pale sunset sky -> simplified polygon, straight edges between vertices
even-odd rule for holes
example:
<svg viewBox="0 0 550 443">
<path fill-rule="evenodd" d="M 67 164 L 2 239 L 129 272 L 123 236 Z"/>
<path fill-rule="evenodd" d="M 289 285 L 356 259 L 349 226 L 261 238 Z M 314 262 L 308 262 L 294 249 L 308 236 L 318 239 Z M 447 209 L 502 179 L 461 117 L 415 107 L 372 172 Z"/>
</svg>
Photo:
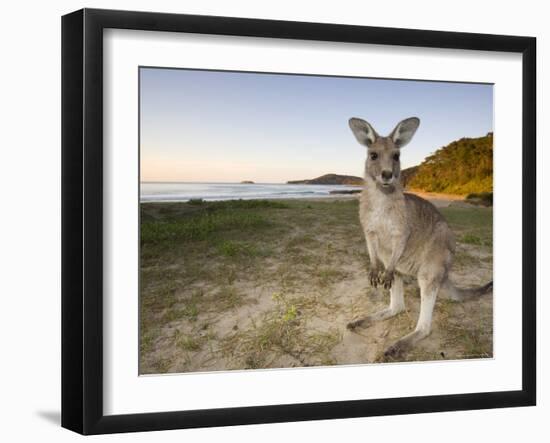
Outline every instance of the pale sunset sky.
<svg viewBox="0 0 550 443">
<path fill-rule="evenodd" d="M 180 182 L 238 182 L 251 179 L 257 183 L 281 183 L 291 180 L 312 178 L 328 173 L 362 176 L 367 149 L 358 144 L 348 126 L 349 117 L 358 117 L 369 121 L 380 135 L 387 135 L 401 119 L 413 116 L 420 117 L 421 124 L 414 138 L 402 151 L 402 168 L 419 164 L 427 155 L 461 137 L 479 137 L 493 130 L 493 85 L 400 80 L 227 72 L 154 68 L 140 68 L 140 133 L 141 181 Z"/>
</svg>

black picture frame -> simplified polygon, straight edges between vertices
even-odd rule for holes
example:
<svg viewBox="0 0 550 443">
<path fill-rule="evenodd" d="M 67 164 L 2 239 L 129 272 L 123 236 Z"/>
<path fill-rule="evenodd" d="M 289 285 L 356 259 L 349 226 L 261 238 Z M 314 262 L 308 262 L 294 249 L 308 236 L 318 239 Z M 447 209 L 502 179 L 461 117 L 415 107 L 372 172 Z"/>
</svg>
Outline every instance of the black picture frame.
<svg viewBox="0 0 550 443">
<path fill-rule="evenodd" d="M 207 16 L 83 9 L 64 16 L 62 20 L 62 426 L 83 434 L 95 434 L 340 418 L 525 406 L 536 405 L 536 38 L 525 37 L 417 30 Z M 103 129 L 103 30 L 108 28 L 276 38 L 435 48 L 447 48 L 522 53 L 523 85 L 522 110 L 523 212 L 522 253 L 522 390 L 476 393 L 298 404 L 289 404 L 122 415 L 103 415 L 103 301 L 102 296 L 103 236 L 103 149 L 102 145 Z"/>
</svg>

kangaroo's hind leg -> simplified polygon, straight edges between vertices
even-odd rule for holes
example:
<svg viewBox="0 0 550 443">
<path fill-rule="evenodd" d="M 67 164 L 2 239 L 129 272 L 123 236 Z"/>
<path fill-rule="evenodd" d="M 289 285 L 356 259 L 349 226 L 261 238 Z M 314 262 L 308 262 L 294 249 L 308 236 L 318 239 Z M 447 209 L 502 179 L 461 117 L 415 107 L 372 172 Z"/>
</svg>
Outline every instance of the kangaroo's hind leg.
<svg viewBox="0 0 550 443">
<path fill-rule="evenodd" d="M 367 316 L 351 322 L 347 324 L 347 328 L 351 330 L 360 327 L 367 327 L 373 324 L 374 322 L 387 319 L 396 315 L 404 311 L 405 310 L 403 280 L 399 275 L 396 275 L 392 286 L 390 290 L 390 302 L 389 306 L 379 311 Z"/>
<path fill-rule="evenodd" d="M 421 340 L 429 335 L 431 331 L 431 327 L 433 311 L 436 299 L 442 284 L 442 276 L 440 274 L 436 276 L 419 275 L 419 282 L 421 297 L 421 302 L 420 311 L 416 327 L 414 331 L 404 336 L 384 351 L 384 357 L 394 358 L 406 352 L 417 344 Z"/>
</svg>

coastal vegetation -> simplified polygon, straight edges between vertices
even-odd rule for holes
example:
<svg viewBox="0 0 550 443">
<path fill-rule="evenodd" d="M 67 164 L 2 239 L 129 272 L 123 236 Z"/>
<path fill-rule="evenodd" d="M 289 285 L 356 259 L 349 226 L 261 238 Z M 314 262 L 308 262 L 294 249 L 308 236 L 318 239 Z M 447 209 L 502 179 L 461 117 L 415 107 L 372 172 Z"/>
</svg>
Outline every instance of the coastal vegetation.
<svg viewBox="0 0 550 443">
<path fill-rule="evenodd" d="M 412 189 L 431 192 L 465 195 L 473 193 L 492 193 L 493 189 L 493 134 L 489 132 L 486 136 L 475 138 L 462 138 L 439 149 L 429 156 L 417 167 L 407 175 L 407 188 Z"/>
</svg>

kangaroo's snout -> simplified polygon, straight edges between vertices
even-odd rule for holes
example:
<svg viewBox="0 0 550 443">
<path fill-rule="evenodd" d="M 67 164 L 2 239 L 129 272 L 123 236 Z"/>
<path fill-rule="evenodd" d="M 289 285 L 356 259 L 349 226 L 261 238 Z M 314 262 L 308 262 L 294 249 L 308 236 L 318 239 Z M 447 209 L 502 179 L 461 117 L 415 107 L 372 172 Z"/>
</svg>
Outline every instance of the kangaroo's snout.
<svg viewBox="0 0 550 443">
<path fill-rule="evenodd" d="M 392 170 L 383 170 L 381 173 L 382 179 L 385 181 L 389 181 L 392 179 L 393 175 L 393 174 Z"/>
</svg>

